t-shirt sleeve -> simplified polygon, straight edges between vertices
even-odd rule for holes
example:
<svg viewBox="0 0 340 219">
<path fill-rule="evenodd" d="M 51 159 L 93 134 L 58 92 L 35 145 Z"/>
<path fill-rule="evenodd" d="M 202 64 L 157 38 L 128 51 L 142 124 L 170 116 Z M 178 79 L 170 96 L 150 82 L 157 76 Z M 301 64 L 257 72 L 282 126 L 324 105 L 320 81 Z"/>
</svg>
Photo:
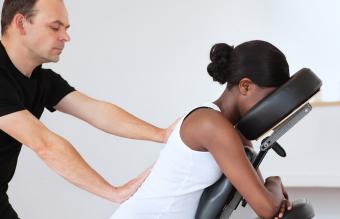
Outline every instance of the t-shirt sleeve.
<svg viewBox="0 0 340 219">
<path fill-rule="evenodd" d="M 44 82 L 47 89 L 46 90 L 46 99 L 45 106 L 50 112 L 54 112 L 55 111 L 54 106 L 56 106 L 63 97 L 72 92 L 75 91 L 75 88 L 69 85 L 69 83 L 65 80 L 58 74 L 48 69 L 46 73 L 45 71 L 44 73 L 46 77 Z"/>
<path fill-rule="evenodd" d="M 1 71 L 0 74 L 0 117 L 8 114 L 23 110 L 25 109 L 24 105 L 20 99 L 18 91 L 15 88 L 10 82 L 8 78 L 7 79 Z"/>
</svg>

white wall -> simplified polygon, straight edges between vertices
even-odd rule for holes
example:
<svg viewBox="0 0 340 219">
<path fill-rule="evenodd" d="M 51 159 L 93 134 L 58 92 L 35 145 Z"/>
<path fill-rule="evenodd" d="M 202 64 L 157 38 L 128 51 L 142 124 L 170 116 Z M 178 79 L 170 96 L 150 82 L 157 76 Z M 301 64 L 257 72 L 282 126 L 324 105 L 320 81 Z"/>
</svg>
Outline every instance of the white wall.
<svg viewBox="0 0 340 219">
<path fill-rule="evenodd" d="M 340 120 L 340 107 L 315 107 L 312 111 L 278 141 L 286 150 L 287 156 L 284 160 L 271 151 L 264 163 L 262 170 L 269 175 L 273 175 L 277 174 L 281 176 L 286 185 L 294 187 L 298 186 L 301 187 L 305 186 L 312 187 L 336 187 L 340 188 L 340 175 L 339 168 L 340 164 L 339 153 L 339 144 L 336 138 L 339 134 Z"/>
<path fill-rule="evenodd" d="M 304 66 L 309 67 L 324 80 L 325 90 L 324 98 L 338 99 L 340 75 L 335 73 L 340 67 L 336 59 L 339 46 L 339 28 L 340 15 L 336 12 L 340 5 L 336 0 L 323 1 L 291 0 L 279 1 L 261 0 L 221 1 L 215 0 L 159 1 L 153 0 L 95 1 L 65 1 L 70 14 L 71 27 L 70 32 L 72 39 L 64 52 L 61 63 L 48 65 L 61 74 L 79 90 L 95 97 L 113 102 L 142 118 L 159 126 L 166 126 L 192 106 L 217 98 L 223 87 L 213 83 L 206 72 L 209 50 L 215 42 L 224 42 L 235 45 L 248 40 L 257 39 L 267 40 L 280 48 L 286 55 L 291 67 L 291 72 L 295 72 Z M 24 148 L 20 158 L 16 174 L 10 186 L 11 201 L 22 217 L 26 219 L 108 218 L 117 206 L 74 187 L 52 172 L 30 151 Z M 137 174 L 153 162 L 157 157 L 162 145 L 154 143 L 128 140 L 110 136 L 95 130 L 82 122 L 59 113 L 50 114 L 46 111 L 42 119 L 49 128 L 65 137 L 72 142 L 86 160 L 109 181 L 115 184 L 121 184 Z M 320 208 L 327 209 L 328 205 L 322 192 L 316 194 L 316 200 L 320 200 Z M 287 162 L 285 166 L 289 171 L 294 168 Z M 301 136 L 292 136 L 292 141 L 301 139 Z"/>
</svg>

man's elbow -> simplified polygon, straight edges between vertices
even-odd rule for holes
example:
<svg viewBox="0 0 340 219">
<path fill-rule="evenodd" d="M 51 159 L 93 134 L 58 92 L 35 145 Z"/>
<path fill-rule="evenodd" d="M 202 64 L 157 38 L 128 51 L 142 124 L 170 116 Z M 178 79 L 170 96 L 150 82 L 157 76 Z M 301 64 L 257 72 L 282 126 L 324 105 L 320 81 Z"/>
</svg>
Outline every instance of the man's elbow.
<svg viewBox="0 0 340 219">
<path fill-rule="evenodd" d="M 53 144 L 54 146 L 57 138 L 55 134 L 53 133 L 45 133 L 45 134 L 41 136 L 33 142 L 31 147 L 30 147 L 41 159 L 45 160 L 49 158 L 53 152 Z"/>
</svg>

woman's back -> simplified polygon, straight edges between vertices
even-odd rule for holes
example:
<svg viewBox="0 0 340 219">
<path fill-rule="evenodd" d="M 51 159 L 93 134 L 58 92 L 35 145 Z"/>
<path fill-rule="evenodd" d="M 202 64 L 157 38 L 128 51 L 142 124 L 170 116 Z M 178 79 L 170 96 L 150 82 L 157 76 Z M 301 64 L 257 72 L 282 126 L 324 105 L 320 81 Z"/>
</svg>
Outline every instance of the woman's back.
<svg viewBox="0 0 340 219">
<path fill-rule="evenodd" d="M 128 200 L 120 206 L 110 219 L 125 219 L 136 218 L 140 219 L 145 218 L 151 219 L 156 218 L 187 219 L 194 218 L 198 203 L 202 193 L 205 188 L 216 182 L 221 175 L 220 169 L 212 155 L 208 152 L 194 151 L 184 144 L 180 136 L 180 130 L 183 120 L 183 118 L 178 124 L 169 139 L 167 144 L 161 152 L 159 158 L 153 168 L 151 173 L 136 193 Z M 207 104 L 206 106 L 219 110 L 217 106 L 213 104 Z"/>
</svg>

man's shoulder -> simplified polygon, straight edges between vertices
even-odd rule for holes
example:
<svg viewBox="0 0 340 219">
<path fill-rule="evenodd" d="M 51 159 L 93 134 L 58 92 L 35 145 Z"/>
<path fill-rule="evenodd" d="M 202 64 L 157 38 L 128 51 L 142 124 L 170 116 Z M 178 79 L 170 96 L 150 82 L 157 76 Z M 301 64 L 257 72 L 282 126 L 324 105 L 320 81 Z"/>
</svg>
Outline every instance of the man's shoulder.
<svg viewBox="0 0 340 219">
<path fill-rule="evenodd" d="M 40 70 L 40 74 L 39 74 L 41 79 L 46 80 L 52 80 L 57 77 L 61 77 L 60 75 L 51 69 L 49 68 L 41 68 Z"/>
<path fill-rule="evenodd" d="M 41 70 L 40 70 L 42 74 L 49 75 L 58 74 L 56 72 L 49 68 L 41 68 Z"/>
<path fill-rule="evenodd" d="M 13 80 L 13 76 L 11 76 L 10 71 L 0 64 L 0 82 L 1 84 L 8 83 L 12 83 L 14 79 Z"/>
<path fill-rule="evenodd" d="M 7 66 L 2 62 L 0 60 L 0 74 L 2 75 L 7 74 L 8 70 L 9 71 Z"/>
</svg>

